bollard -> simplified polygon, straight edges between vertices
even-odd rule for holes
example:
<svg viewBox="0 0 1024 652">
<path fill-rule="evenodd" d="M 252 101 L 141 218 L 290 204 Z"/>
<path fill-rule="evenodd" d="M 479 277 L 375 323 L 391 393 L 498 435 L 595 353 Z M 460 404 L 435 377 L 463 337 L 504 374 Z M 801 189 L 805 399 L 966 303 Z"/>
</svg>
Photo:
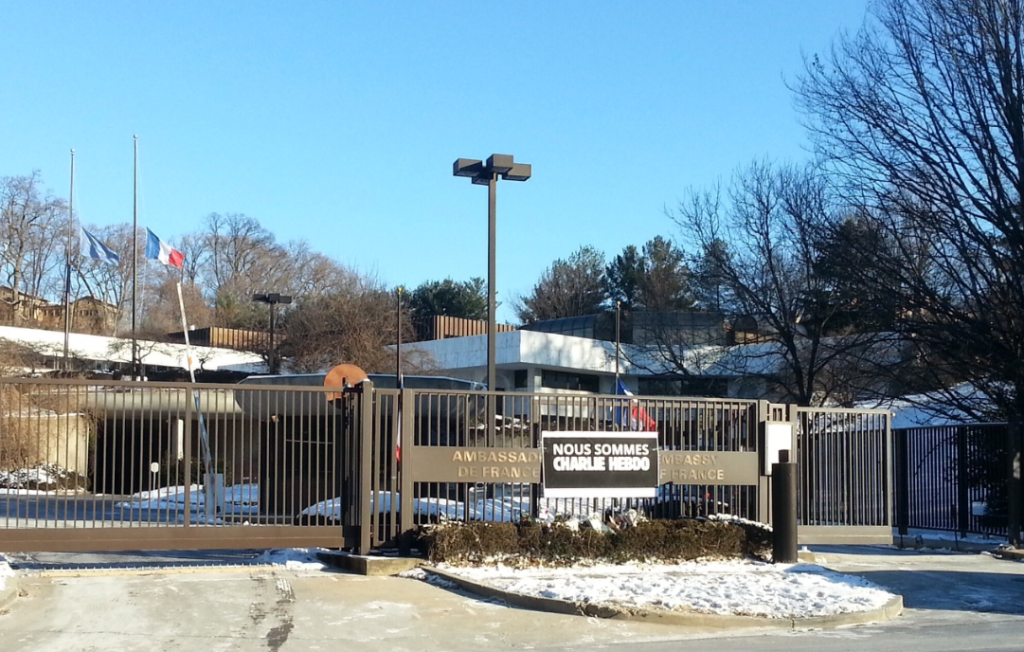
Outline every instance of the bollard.
<svg viewBox="0 0 1024 652">
<path fill-rule="evenodd" d="M 798 562 L 797 549 L 797 464 L 789 461 L 788 451 L 779 451 L 780 463 L 772 463 L 772 491 L 773 563 L 794 563 Z"/>
</svg>

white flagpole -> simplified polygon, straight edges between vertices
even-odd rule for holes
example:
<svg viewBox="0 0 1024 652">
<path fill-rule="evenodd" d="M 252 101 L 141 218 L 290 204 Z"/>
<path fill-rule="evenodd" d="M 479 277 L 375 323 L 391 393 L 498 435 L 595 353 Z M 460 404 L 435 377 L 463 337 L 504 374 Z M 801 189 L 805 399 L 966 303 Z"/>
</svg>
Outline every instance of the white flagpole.
<svg viewBox="0 0 1024 652">
<path fill-rule="evenodd" d="M 213 469 L 208 434 L 200 407 L 200 401 L 197 389 L 193 387 L 193 395 L 200 427 L 200 437 L 205 473 L 208 479 L 207 486 L 212 479 Z M 188 334 L 188 328 L 181 286 L 180 281 L 176 285 L 186 349 L 187 363 L 191 383 L 195 385 L 194 360 Z"/>
</svg>

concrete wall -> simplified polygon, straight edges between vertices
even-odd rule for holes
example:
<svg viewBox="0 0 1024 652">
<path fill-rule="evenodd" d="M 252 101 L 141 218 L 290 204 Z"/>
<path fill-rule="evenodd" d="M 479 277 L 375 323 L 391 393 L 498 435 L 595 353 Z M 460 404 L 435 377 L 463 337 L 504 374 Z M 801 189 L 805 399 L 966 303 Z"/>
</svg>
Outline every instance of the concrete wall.
<svg viewBox="0 0 1024 652">
<path fill-rule="evenodd" d="M 34 413 L 15 415 L 5 415 L 0 420 L 3 431 L 0 441 L 0 459 L 4 468 L 0 470 L 11 471 L 36 467 L 46 464 L 54 464 L 66 470 L 86 475 L 88 468 L 92 422 L 83 416 L 72 414 L 61 414 L 39 411 Z"/>
</svg>

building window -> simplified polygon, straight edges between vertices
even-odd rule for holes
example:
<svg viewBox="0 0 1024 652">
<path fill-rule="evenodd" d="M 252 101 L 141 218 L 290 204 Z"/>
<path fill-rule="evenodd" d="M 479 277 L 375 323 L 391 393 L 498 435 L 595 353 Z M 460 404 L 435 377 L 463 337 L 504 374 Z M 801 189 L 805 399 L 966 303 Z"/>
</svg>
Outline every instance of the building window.
<svg viewBox="0 0 1024 652">
<path fill-rule="evenodd" d="M 528 370 L 524 369 L 519 370 L 514 370 L 514 388 L 519 389 L 524 389 L 528 387 Z"/>
<path fill-rule="evenodd" d="M 728 380 L 719 378 L 694 377 L 670 379 L 660 378 L 649 378 L 639 377 L 638 382 L 639 395 L 657 396 L 710 397 L 723 398 L 728 397 Z"/>
<path fill-rule="evenodd" d="M 598 393 L 600 384 L 599 377 L 595 375 L 577 374 L 556 371 L 542 370 L 541 386 L 545 388 L 584 391 Z"/>
</svg>

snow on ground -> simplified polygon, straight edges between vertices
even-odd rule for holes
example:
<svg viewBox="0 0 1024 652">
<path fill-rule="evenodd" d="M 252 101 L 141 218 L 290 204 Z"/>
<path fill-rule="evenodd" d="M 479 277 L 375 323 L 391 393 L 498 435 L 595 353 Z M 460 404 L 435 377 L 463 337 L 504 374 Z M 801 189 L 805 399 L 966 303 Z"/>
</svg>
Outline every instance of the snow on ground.
<svg viewBox="0 0 1024 652">
<path fill-rule="evenodd" d="M 12 576 L 16 573 L 5 560 L 0 556 L 0 591 L 3 591 L 6 585 L 6 578 Z"/>
<path fill-rule="evenodd" d="M 908 534 L 902 536 L 894 529 L 893 537 L 894 545 L 906 547 L 924 546 L 927 541 L 927 547 L 932 553 L 942 549 L 951 552 L 956 552 L 961 544 L 970 544 L 976 546 L 988 547 L 993 550 L 1007 543 L 1007 536 L 969 533 L 965 536 L 961 535 L 957 532 L 917 529 L 909 529 Z M 940 544 L 943 548 L 937 548 Z"/>
<path fill-rule="evenodd" d="M 115 507 L 136 510 L 154 510 L 158 512 L 176 511 L 185 509 L 185 486 L 179 485 L 135 493 L 128 500 L 115 502 Z M 246 516 L 254 514 L 258 511 L 259 495 L 258 485 L 250 483 L 225 487 L 223 491 L 223 516 Z M 205 507 L 206 495 L 203 485 L 192 484 L 189 488 L 189 502 L 188 509 L 194 513 Z"/>
<path fill-rule="evenodd" d="M 70 333 L 67 340 L 68 351 L 72 357 L 90 361 L 131 363 L 131 339 L 75 333 Z M 259 354 L 223 348 L 207 347 L 194 347 L 191 354 L 195 358 L 200 358 L 203 369 L 208 370 L 225 369 L 252 372 L 265 372 L 266 364 Z M 5 326 L 0 326 L 0 340 L 20 344 L 46 356 L 59 357 L 64 350 L 65 338 L 63 332 Z M 140 357 L 143 364 L 175 368 L 188 369 L 189 348 L 182 344 L 138 340 Z"/>
<path fill-rule="evenodd" d="M 771 618 L 798 618 L 866 611 L 882 607 L 895 596 L 861 578 L 840 574 L 809 564 L 777 565 L 744 561 L 702 561 L 671 565 L 630 564 L 518 569 L 500 565 L 470 567 L 460 566 L 438 566 L 450 573 L 515 593 L 579 602 L 626 607 L 730 615 L 747 615 Z M 417 568 L 401 575 L 444 584 L 444 580 Z"/>
<path fill-rule="evenodd" d="M 254 562 L 277 566 L 282 566 L 290 570 L 301 570 L 316 571 L 325 569 L 326 565 L 317 559 L 316 553 L 320 549 L 297 548 L 295 549 L 276 549 L 266 550 L 253 560 Z"/>
</svg>

